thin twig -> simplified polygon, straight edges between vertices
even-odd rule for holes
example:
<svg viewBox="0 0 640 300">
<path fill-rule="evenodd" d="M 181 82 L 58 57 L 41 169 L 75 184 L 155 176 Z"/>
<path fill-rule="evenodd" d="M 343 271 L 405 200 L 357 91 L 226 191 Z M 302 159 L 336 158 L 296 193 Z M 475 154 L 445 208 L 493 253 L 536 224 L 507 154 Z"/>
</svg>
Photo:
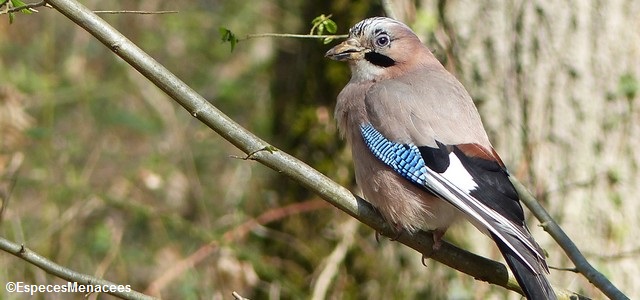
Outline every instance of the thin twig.
<svg viewBox="0 0 640 300">
<path fill-rule="evenodd" d="M 603 255 L 604 254 L 598 253 L 591 253 L 585 252 L 586 255 L 592 258 L 600 260 L 609 261 L 617 260 L 630 259 L 637 259 L 638 255 L 640 255 L 640 248 L 636 249 L 630 250 L 616 253 Z"/>
<path fill-rule="evenodd" d="M 0 11 L 0 15 L 10 13 L 18 12 L 26 9 L 32 12 L 39 12 L 34 8 L 46 6 L 47 4 L 45 0 L 42 0 L 42 1 L 34 3 L 23 5 L 25 6 L 13 7 L 3 11 Z M 7 4 L 8 1 L 3 2 L 5 3 L 0 4 L 0 8 L 1 7 L 6 4 Z"/>
<path fill-rule="evenodd" d="M 318 199 L 294 203 L 289 205 L 276 208 L 266 211 L 254 219 L 248 220 L 223 235 L 223 240 L 228 243 L 234 242 L 245 237 L 252 229 L 258 226 L 262 226 L 275 221 L 283 219 L 290 216 L 315 211 L 321 209 L 327 208 L 328 206 L 325 201 Z"/>
<path fill-rule="evenodd" d="M 242 296 L 238 293 L 235 290 L 234 292 L 233 290 L 232 295 L 235 298 L 233 299 L 240 300 L 247 300 L 249 299 Z"/>
<path fill-rule="evenodd" d="M 256 153 L 263 151 L 267 151 L 271 153 L 273 153 L 273 151 L 278 151 L 278 149 L 272 146 L 265 146 L 267 147 L 253 151 L 245 156 L 246 157 L 242 157 L 234 155 L 230 155 L 231 158 L 243 160 L 253 160 L 252 156 L 253 157 Z"/>
<path fill-rule="evenodd" d="M 580 273 L 578 269 L 574 268 L 563 268 L 559 267 L 549 266 L 549 270 L 550 269 L 561 271 L 566 271 L 574 273 Z"/>
<path fill-rule="evenodd" d="M 186 258 L 176 263 L 172 264 L 169 269 L 160 273 L 160 276 L 150 283 L 145 291 L 146 293 L 154 295 L 160 295 L 160 291 L 177 277 L 183 274 L 187 270 L 213 253 L 220 247 L 217 241 L 213 241 L 201 247 Z"/>
<path fill-rule="evenodd" d="M 152 11 L 130 10 L 98 10 L 93 13 L 100 14 L 138 14 L 142 15 L 149 14 L 169 14 L 178 13 L 178 11 Z M 25 9 L 29 10 L 33 12 L 39 12 L 34 8 L 40 7 L 47 6 L 46 0 L 42 0 L 42 1 L 35 3 L 28 4 L 23 6 L 10 8 L 4 11 L 0 11 L 0 15 L 3 14 L 18 12 Z M 8 3 L 9 0 L 5 0 L 0 4 L 0 8 L 1 7 Z"/>
<path fill-rule="evenodd" d="M 10 161 L 5 169 L 5 174 L 0 174 L 9 182 L 6 184 L 0 184 L 0 223 L 2 222 L 6 208 L 8 207 L 11 196 L 16 183 L 17 183 L 18 171 L 24 160 L 24 153 L 18 152 L 13 154 Z"/>
<path fill-rule="evenodd" d="M 291 34 L 271 33 L 261 33 L 257 34 L 249 34 L 242 38 L 238 39 L 239 41 L 244 40 L 255 38 L 271 37 L 278 38 L 296 38 L 317 39 L 323 39 L 330 38 L 334 39 L 347 38 L 349 35 L 315 35 L 295 34 Z"/>
<path fill-rule="evenodd" d="M 111 10 L 100 10 L 98 11 L 94 11 L 94 13 L 99 14 L 138 14 L 142 15 L 149 14 L 170 14 L 177 13 L 180 11 L 149 11 L 129 10 L 119 10 L 115 11 Z"/>
</svg>

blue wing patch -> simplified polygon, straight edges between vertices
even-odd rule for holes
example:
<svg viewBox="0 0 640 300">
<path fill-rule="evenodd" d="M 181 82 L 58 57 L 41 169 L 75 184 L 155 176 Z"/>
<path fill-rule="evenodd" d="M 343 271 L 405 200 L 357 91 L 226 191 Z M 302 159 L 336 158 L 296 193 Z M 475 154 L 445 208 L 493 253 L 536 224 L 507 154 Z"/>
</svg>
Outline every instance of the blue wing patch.
<svg viewBox="0 0 640 300">
<path fill-rule="evenodd" d="M 401 144 L 392 142 L 386 138 L 370 124 L 362 124 L 360 128 L 364 141 L 367 146 L 376 158 L 380 160 L 402 176 L 414 183 L 425 186 L 426 182 L 427 170 L 426 165 L 417 146 L 413 144 Z"/>
</svg>

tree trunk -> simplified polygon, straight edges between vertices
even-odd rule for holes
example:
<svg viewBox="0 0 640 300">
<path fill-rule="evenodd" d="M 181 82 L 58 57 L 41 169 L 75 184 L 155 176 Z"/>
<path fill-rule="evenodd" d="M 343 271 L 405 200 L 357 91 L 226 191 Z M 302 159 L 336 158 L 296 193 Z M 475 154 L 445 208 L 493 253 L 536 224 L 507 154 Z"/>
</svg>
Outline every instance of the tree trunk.
<svg viewBox="0 0 640 300">
<path fill-rule="evenodd" d="M 423 9 L 427 12 L 441 11 L 441 23 L 434 34 L 444 47 L 444 52 L 453 54 L 447 64 L 472 94 L 495 146 L 513 174 L 528 186 L 595 266 L 605 273 L 629 296 L 640 295 L 640 287 L 635 276 L 640 270 L 636 255 L 640 246 L 636 230 L 640 225 L 638 193 L 640 150 L 640 113 L 637 106 L 640 69 L 640 32 L 639 28 L 640 2 L 632 0 L 610 1 L 575 1 L 560 2 L 524 1 L 427 1 Z M 559 248 L 533 223 L 531 227 L 535 237 L 548 252 L 550 265 L 560 267 L 572 267 Z M 596 298 L 602 295 L 590 293 L 591 285 L 580 277 L 564 271 L 552 271 L 552 283 L 571 289 L 581 290 Z"/>
</svg>

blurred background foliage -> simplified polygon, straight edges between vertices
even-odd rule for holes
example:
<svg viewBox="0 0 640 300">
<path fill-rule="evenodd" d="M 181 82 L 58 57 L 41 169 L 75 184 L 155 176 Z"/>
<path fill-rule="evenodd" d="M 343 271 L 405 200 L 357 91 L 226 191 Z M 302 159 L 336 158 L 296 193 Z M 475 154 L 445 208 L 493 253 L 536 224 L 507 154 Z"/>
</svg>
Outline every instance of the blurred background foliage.
<svg viewBox="0 0 640 300">
<path fill-rule="evenodd" d="M 254 162 L 231 158 L 242 153 L 206 128 L 88 34 L 54 10 L 42 8 L 38 14 L 16 16 L 13 24 L 0 23 L 0 234 L 76 271 L 95 275 L 165 299 L 229 299 L 232 291 L 253 299 L 520 299 L 517 294 L 487 285 L 434 262 L 420 263 L 420 255 L 384 238 L 377 244 L 372 232 L 295 183 Z M 410 24 L 447 67 L 462 80 L 476 100 L 495 145 L 516 176 L 527 183 L 598 268 L 632 296 L 640 294 L 637 278 L 640 245 L 633 230 L 640 222 L 637 194 L 640 129 L 637 99 L 640 50 L 637 18 L 640 5 L 630 0 L 607 4 L 600 1 L 571 1 L 562 5 L 523 1 L 496 4 L 491 1 L 396 1 L 384 1 L 401 19 Z M 168 1 L 164 0 L 110 1 L 87 0 L 82 3 L 93 10 L 176 10 L 180 13 L 163 15 L 107 14 L 102 17 L 233 119 L 282 150 L 297 157 L 356 192 L 349 150 L 339 138 L 332 116 L 335 97 L 350 77 L 346 66 L 323 58 L 330 46 L 315 40 L 259 38 L 240 41 L 233 52 L 220 41 L 219 27 L 228 28 L 241 38 L 248 33 L 308 33 L 315 16 L 332 13 L 340 34 L 365 17 L 386 14 L 382 1 Z M 0 256 L 0 282 L 21 281 L 36 284 L 64 282 L 6 253 Z M 446 238 L 464 248 L 499 260 L 499 254 L 490 241 L 466 224 L 452 228 Z M 599 299 L 601 295 L 578 274 L 552 270 L 552 282 Z M 549 252 L 552 266 L 571 267 L 559 249 L 530 217 L 532 233 Z M 45 294 L 36 298 L 67 299 L 71 294 Z M 1 290 L 1 299 L 23 298 Z"/>
</svg>

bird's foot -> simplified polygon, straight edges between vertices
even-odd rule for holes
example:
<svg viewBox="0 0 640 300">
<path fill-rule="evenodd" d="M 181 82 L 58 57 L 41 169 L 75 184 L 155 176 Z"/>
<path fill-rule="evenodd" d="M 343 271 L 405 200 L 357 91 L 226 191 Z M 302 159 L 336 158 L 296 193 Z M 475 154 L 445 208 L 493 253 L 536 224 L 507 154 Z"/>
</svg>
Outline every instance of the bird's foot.
<svg viewBox="0 0 640 300">
<path fill-rule="evenodd" d="M 442 237 L 444 236 L 445 232 L 445 230 L 437 229 L 432 232 L 433 240 L 434 244 L 433 244 L 432 248 L 434 251 L 438 251 L 441 248 L 442 244 Z"/>
<path fill-rule="evenodd" d="M 421 261 L 424 266 L 426 267 L 426 260 L 430 258 L 433 253 L 434 252 L 440 250 L 440 249 L 442 245 L 442 238 L 445 233 L 445 230 L 437 229 L 432 232 L 433 240 L 432 251 L 427 254 L 423 253 Z"/>
</svg>

